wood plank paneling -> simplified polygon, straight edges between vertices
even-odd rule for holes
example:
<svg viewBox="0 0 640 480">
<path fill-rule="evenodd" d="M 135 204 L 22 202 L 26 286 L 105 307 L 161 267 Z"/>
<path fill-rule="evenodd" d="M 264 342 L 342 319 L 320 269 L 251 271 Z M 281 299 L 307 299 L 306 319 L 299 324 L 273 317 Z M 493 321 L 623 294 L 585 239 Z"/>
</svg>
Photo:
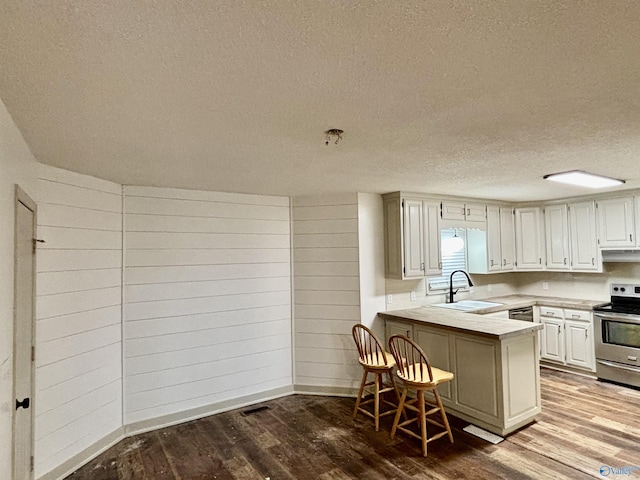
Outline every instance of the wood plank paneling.
<svg viewBox="0 0 640 480">
<path fill-rule="evenodd" d="M 47 242 L 38 245 L 37 259 L 36 338 L 35 465 L 36 477 L 58 466 L 122 425 L 121 275 L 122 261 L 122 186 L 110 182 L 40 164 L 38 186 L 38 236 Z"/>
<path fill-rule="evenodd" d="M 297 197 L 293 199 L 292 220 L 294 269 L 295 327 L 295 384 L 323 387 L 354 387 L 361 374 L 361 369 L 357 363 L 351 332 L 352 325 L 360 322 L 359 263 L 358 248 L 358 199 L 356 194 L 334 196 Z"/>
<path fill-rule="evenodd" d="M 216 401 L 231 399 L 291 384 L 291 307 L 289 202 L 288 198 L 142 187 L 125 187 L 125 303 L 124 308 L 125 390 L 125 423 L 132 423 L 203 406 Z"/>
</svg>

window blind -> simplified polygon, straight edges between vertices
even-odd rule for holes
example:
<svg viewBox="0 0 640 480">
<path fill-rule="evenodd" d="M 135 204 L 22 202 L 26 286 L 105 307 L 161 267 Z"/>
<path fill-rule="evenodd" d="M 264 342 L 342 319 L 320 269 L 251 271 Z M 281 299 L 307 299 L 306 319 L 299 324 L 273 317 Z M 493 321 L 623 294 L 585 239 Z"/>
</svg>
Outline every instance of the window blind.
<svg viewBox="0 0 640 480">
<path fill-rule="evenodd" d="M 449 278 L 452 272 L 459 269 L 466 270 L 467 266 L 466 229 L 441 229 L 441 250 L 442 272 L 441 276 L 428 277 L 428 286 L 430 291 L 437 290 L 444 290 L 449 288 Z M 467 279 L 462 273 L 454 275 L 453 284 L 455 288 L 467 286 Z"/>
</svg>

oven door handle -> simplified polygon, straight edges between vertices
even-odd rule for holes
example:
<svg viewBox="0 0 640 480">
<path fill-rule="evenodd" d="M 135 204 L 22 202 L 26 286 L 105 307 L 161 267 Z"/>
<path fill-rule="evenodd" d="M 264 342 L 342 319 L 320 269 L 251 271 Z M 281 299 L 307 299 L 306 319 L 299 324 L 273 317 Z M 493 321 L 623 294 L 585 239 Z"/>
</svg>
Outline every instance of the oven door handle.
<svg viewBox="0 0 640 480">
<path fill-rule="evenodd" d="M 633 324 L 640 324 L 640 315 L 624 314 L 616 314 L 608 313 L 606 314 L 595 311 L 593 316 L 602 320 L 622 322 Z"/>
<path fill-rule="evenodd" d="M 623 364 L 609 362 L 607 361 L 597 360 L 597 363 L 610 367 L 617 368 L 624 370 L 630 371 L 636 373 L 640 372 L 640 368 L 636 368 L 622 365 Z"/>
</svg>

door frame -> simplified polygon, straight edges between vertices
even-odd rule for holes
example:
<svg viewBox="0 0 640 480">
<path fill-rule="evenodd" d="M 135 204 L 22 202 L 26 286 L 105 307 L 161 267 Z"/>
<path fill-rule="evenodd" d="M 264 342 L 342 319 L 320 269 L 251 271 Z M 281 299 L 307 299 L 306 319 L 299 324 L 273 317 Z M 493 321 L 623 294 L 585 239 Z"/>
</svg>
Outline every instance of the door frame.
<svg viewBox="0 0 640 480">
<path fill-rule="evenodd" d="M 16 411 L 14 404 L 16 397 L 16 360 L 17 346 L 15 340 L 18 319 L 17 316 L 18 311 L 17 304 L 17 269 L 18 257 L 17 253 L 18 237 L 18 215 L 17 213 L 20 203 L 33 212 L 33 251 L 34 253 L 32 267 L 32 307 L 31 330 L 32 357 L 31 366 L 31 385 L 30 392 L 31 404 L 30 408 L 31 422 L 31 457 L 33 458 L 35 443 L 35 353 L 35 329 L 36 307 L 36 257 L 35 253 L 37 221 L 37 203 L 16 183 L 15 188 L 14 213 L 14 291 L 13 300 L 14 304 L 13 311 L 13 366 L 12 389 L 13 396 L 11 401 L 12 415 L 12 445 L 11 468 L 12 476 L 15 471 L 15 445 L 16 437 L 15 433 L 16 427 L 15 421 Z M 32 461 L 31 478 L 34 478 L 33 460 Z"/>
</svg>

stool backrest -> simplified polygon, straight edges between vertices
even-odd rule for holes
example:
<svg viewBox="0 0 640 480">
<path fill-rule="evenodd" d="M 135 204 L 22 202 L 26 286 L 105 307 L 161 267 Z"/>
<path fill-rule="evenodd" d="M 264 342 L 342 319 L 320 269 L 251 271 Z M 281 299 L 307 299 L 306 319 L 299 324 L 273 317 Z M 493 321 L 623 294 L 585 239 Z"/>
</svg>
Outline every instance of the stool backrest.
<svg viewBox="0 0 640 480">
<path fill-rule="evenodd" d="M 355 324 L 352 328 L 352 334 L 358 351 L 360 362 L 365 364 L 384 365 L 389 365 L 387 356 L 382 345 L 373 332 L 367 327 L 360 324 Z"/>
<path fill-rule="evenodd" d="M 412 379 L 426 381 L 427 377 L 429 382 L 433 382 L 433 377 L 430 365 L 426 355 L 419 345 L 407 337 L 402 335 L 394 335 L 389 338 L 389 348 L 395 360 L 398 371 L 398 375 L 402 378 L 412 380 Z"/>
</svg>

